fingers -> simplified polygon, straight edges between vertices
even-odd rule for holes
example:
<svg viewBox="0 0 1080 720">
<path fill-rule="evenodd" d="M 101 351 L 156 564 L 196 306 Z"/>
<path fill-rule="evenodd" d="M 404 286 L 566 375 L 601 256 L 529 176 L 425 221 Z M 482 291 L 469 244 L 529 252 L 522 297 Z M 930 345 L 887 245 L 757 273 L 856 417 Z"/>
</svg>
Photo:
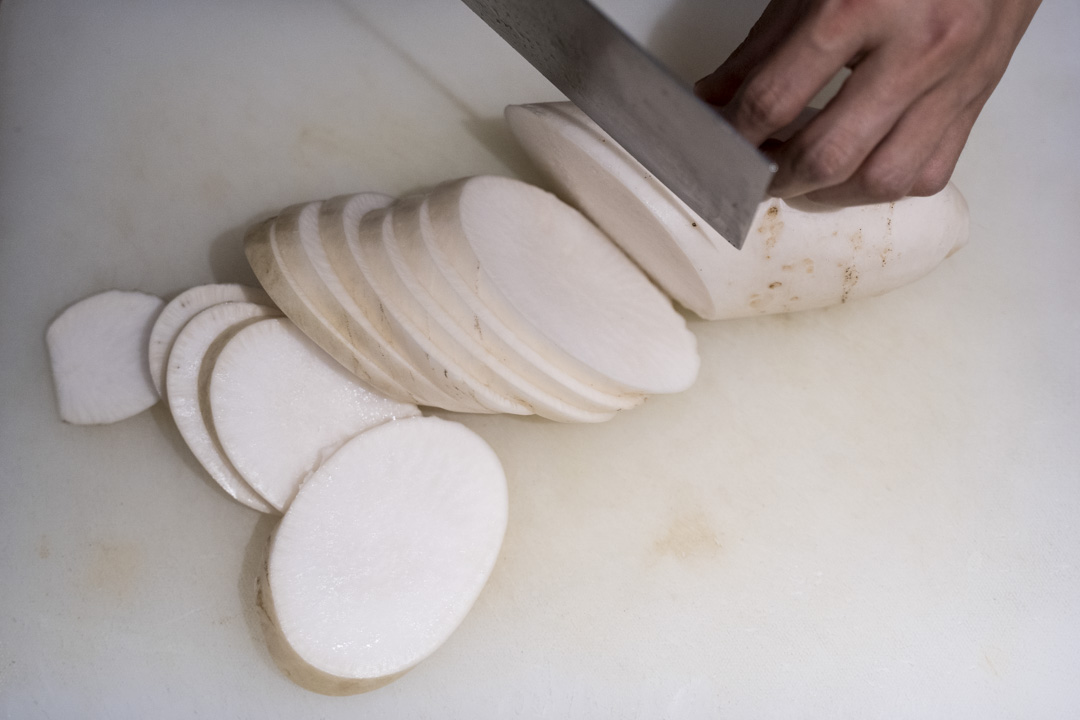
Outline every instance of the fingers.
<svg viewBox="0 0 1080 720">
<path fill-rule="evenodd" d="M 714 72 L 698 81 L 694 87 L 694 92 L 706 102 L 719 106 L 728 104 L 751 70 L 760 63 L 785 36 L 789 34 L 794 26 L 802 17 L 806 0 L 772 0 L 750 31 L 747 37 L 739 46 Z"/>
</svg>

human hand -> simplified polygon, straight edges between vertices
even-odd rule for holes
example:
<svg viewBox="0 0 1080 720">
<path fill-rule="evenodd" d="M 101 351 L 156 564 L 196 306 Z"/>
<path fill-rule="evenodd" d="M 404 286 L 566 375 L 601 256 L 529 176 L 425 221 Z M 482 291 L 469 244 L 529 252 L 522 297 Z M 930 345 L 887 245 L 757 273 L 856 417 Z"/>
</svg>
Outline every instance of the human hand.
<svg viewBox="0 0 1080 720">
<path fill-rule="evenodd" d="M 905 196 L 934 194 L 946 185 L 979 113 L 999 81 L 1041 0 L 771 0 L 746 39 L 716 71 L 696 83 L 695 93 L 721 111 L 750 142 L 760 145 L 798 118 L 811 99 L 845 66 L 853 70 L 829 104 L 791 137 L 769 149 L 779 165 L 769 193 L 779 197 L 805 195 L 816 201 L 843 206 L 889 201 Z"/>
</svg>

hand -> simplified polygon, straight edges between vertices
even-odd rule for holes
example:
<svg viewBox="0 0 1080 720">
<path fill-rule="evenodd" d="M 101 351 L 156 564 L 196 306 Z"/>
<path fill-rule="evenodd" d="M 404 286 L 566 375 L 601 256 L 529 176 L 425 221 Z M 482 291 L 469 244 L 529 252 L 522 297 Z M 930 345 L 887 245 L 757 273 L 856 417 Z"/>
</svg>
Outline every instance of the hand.
<svg viewBox="0 0 1080 720">
<path fill-rule="evenodd" d="M 811 100 L 845 65 L 853 71 L 827 106 L 789 139 L 768 150 L 780 166 L 769 192 L 778 197 L 806 196 L 823 203 L 846 205 L 891 201 L 907 195 L 933 195 L 947 184 L 974 122 L 1000 79 L 1040 0 L 772 0 L 746 39 L 716 71 L 696 83 L 695 93 L 717 107 L 749 141 L 759 146 L 797 118 Z"/>
</svg>

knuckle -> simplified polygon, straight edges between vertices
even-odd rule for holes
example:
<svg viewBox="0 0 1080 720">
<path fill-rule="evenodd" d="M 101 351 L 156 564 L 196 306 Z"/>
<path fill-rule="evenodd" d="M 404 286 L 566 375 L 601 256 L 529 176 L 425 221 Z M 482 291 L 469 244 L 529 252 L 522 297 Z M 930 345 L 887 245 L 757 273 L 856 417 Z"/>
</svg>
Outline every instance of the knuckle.
<svg viewBox="0 0 1080 720">
<path fill-rule="evenodd" d="M 784 126 L 793 120 L 791 107 L 788 99 L 791 95 L 782 83 L 760 77 L 749 80 L 736 109 L 736 117 L 740 123 L 750 127 L 771 130 Z"/>
<path fill-rule="evenodd" d="M 923 45 L 932 50 L 936 50 L 947 55 L 966 50 L 979 42 L 987 22 L 987 11 L 983 4 L 969 0 L 965 2 L 942 3 L 937 6 L 937 10 L 926 21 L 923 31 Z"/>
<path fill-rule="evenodd" d="M 951 178 L 951 169 L 946 163 L 933 163 L 932 165 L 924 169 L 910 190 L 908 194 L 920 196 L 928 196 L 935 195 L 944 190 Z"/>
<path fill-rule="evenodd" d="M 822 139 L 810 147 L 797 149 L 792 165 L 795 174 L 816 187 L 835 185 L 849 178 L 858 163 L 854 144 L 845 138 L 830 136 Z"/>
<path fill-rule="evenodd" d="M 860 174 L 858 185 L 863 196 L 872 202 L 889 202 L 901 199 L 909 194 L 915 185 L 915 177 L 909 169 L 892 164 L 880 163 L 872 163 Z"/>
</svg>

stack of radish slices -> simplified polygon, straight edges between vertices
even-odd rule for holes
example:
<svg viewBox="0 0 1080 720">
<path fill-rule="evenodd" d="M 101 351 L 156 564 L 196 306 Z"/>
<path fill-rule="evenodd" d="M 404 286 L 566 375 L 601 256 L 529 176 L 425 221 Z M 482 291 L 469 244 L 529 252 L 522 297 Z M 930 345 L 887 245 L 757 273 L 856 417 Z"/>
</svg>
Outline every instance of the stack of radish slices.
<svg viewBox="0 0 1080 720">
<path fill-rule="evenodd" d="M 244 248 L 257 277 L 274 301 L 310 338 L 374 389 L 395 399 L 462 412 L 532 414 L 563 422 L 600 422 L 640 403 L 648 394 L 682 392 L 694 382 L 699 365 L 695 338 L 669 300 L 594 224 L 548 192 L 504 177 L 474 177 L 445 184 L 428 193 L 393 202 L 388 196 L 366 193 L 295 206 L 249 231 Z"/>
</svg>

